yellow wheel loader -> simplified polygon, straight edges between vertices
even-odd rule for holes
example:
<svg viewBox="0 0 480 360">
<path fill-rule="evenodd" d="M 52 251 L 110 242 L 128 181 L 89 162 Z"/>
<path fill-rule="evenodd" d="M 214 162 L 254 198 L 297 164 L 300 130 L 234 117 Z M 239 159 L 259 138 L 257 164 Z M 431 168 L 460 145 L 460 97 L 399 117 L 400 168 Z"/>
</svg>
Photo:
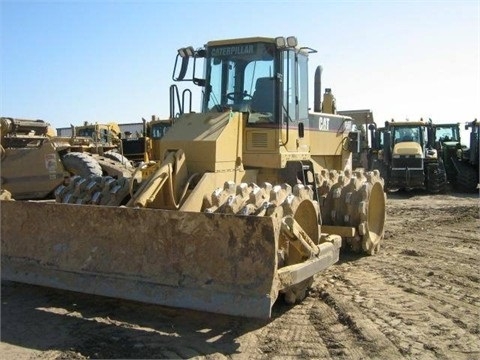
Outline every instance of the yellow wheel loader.
<svg viewBox="0 0 480 360">
<path fill-rule="evenodd" d="M 57 197 L 58 203 L 3 201 L 1 214 L 2 278 L 11 280 L 151 303 L 248 317 L 269 318 L 274 303 L 281 294 L 289 304 L 303 300 L 315 274 L 338 262 L 341 245 L 369 254 L 377 252 L 384 235 L 385 199 L 382 180 L 376 172 L 352 171 L 351 118 L 329 113 L 320 113 L 321 105 L 319 100 L 311 114 L 308 110 L 308 56 L 312 49 L 298 46 L 295 37 L 264 38 L 256 37 L 208 42 L 204 48 L 195 49 L 188 47 L 179 49 L 173 73 L 175 81 L 190 80 L 203 89 L 202 113 L 187 113 L 182 102 L 177 104 L 179 110 L 167 132 L 158 140 L 153 139 L 152 150 L 160 160 L 154 165 L 146 168 L 148 176 L 137 189 L 132 188 L 127 206 L 97 206 L 65 204 L 61 194 Z M 82 199 L 84 204 L 96 204 L 103 199 L 111 205 L 120 201 L 101 189 L 102 178 L 90 177 L 68 186 L 63 193 Z M 198 78 L 195 69 L 205 68 L 203 76 Z M 315 95 L 320 97 L 319 86 L 315 86 Z"/>
</svg>

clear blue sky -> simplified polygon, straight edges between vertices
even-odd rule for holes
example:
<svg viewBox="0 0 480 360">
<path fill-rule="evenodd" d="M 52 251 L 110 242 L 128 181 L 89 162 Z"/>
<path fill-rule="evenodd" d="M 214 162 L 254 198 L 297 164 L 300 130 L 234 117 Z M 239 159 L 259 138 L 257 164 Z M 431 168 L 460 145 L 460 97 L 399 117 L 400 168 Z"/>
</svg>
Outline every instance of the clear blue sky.
<svg viewBox="0 0 480 360">
<path fill-rule="evenodd" d="M 200 47 L 209 40 L 253 36 L 297 36 L 300 45 L 319 50 L 310 59 L 311 80 L 316 65 L 323 65 L 323 86 L 333 88 L 339 110 L 371 109 L 378 124 L 392 118 L 397 120 L 427 118 L 440 122 L 466 122 L 480 116 L 480 1 L 318 1 L 180 1 L 7 1 L 1 0 L 1 116 L 43 119 L 58 127 L 97 121 L 136 122 L 155 114 L 165 117 L 169 114 L 168 90 L 177 48 L 189 45 Z M 313 93 L 309 101 L 313 107 Z M 194 105 L 199 109 L 199 99 Z"/>
</svg>

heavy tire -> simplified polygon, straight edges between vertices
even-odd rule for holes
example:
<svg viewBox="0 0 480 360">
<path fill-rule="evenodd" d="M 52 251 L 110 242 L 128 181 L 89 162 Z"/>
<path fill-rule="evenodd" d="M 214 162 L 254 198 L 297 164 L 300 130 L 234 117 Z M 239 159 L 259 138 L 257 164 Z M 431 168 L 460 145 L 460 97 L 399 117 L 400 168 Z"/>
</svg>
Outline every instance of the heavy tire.
<svg viewBox="0 0 480 360">
<path fill-rule="evenodd" d="M 474 167 L 464 163 L 459 162 L 455 165 L 457 165 L 458 172 L 456 176 L 456 180 L 455 185 L 456 190 L 462 192 L 474 192 L 478 191 L 479 175 L 478 171 Z"/>
<path fill-rule="evenodd" d="M 118 161 L 119 162 L 124 165 L 126 169 L 131 170 L 135 169 L 130 160 L 129 161 L 126 157 L 119 153 L 113 150 L 111 150 L 104 153 L 103 156 L 112 160 Z"/>
<path fill-rule="evenodd" d="M 273 186 L 267 182 L 259 186 L 253 183 L 249 184 L 243 183 L 238 185 L 233 182 L 225 182 L 224 187 L 216 190 L 210 195 L 205 196 L 202 211 L 213 213 L 218 213 L 257 216 L 268 216 L 274 218 L 280 227 L 282 222 L 288 218 L 292 218 L 313 241 L 312 248 L 318 244 L 320 219 L 318 203 L 313 200 L 313 191 L 308 187 L 301 185 L 297 185 L 293 188 L 287 184 Z M 280 230 L 278 254 L 278 268 L 307 260 L 312 255 L 291 245 L 291 239 Z M 290 304 L 299 302 L 305 298 L 308 289 L 313 282 L 313 277 L 309 277 L 301 282 L 281 291 L 284 295 L 285 301 Z"/>
<path fill-rule="evenodd" d="M 361 252 L 372 255 L 378 252 L 384 236 L 385 210 L 386 196 L 384 190 L 384 181 L 380 176 L 379 171 L 365 172 L 361 170 L 357 170 L 352 173 L 348 171 L 338 173 L 332 170 L 328 175 L 323 174 L 318 191 L 321 198 L 322 224 L 327 225 L 355 227 L 356 231 L 355 237 L 344 238 L 343 245 L 356 252 Z"/>
<path fill-rule="evenodd" d="M 426 165 L 426 172 L 427 170 L 426 179 L 426 187 L 428 192 L 434 194 L 439 193 L 443 193 L 446 191 L 447 183 L 447 178 L 445 168 L 442 160 L 439 159 L 438 163 L 431 163 Z"/>
<path fill-rule="evenodd" d="M 63 155 L 62 160 L 63 165 L 66 171 L 73 175 L 77 175 L 86 178 L 90 176 L 102 176 L 102 171 L 101 167 L 96 160 L 89 155 L 89 154 L 77 152 L 70 152 Z"/>
</svg>

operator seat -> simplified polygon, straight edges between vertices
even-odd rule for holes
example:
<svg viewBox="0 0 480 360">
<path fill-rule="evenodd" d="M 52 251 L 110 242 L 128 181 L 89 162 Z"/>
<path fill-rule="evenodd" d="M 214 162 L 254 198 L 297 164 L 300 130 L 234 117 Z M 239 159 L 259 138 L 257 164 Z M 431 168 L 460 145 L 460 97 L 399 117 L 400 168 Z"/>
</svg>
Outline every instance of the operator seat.
<svg viewBox="0 0 480 360">
<path fill-rule="evenodd" d="M 275 84 L 275 79 L 270 77 L 265 77 L 263 78 L 258 78 L 256 82 L 256 87 L 252 97 L 251 106 L 252 111 L 255 112 L 273 113 L 274 111 Z"/>
</svg>

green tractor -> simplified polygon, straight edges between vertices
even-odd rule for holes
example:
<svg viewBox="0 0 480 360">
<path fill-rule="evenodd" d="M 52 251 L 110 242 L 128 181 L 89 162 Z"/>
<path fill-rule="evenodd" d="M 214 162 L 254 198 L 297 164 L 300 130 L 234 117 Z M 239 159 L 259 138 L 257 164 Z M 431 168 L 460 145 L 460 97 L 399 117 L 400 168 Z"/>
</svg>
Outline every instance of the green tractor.
<svg viewBox="0 0 480 360">
<path fill-rule="evenodd" d="M 432 125 L 435 142 L 435 147 L 445 166 L 448 181 L 457 191 L 466 192 L 471 192 L 476 190 L 479 179 L 478 170 L 478 132 L 479 125 L 476 120 L 466 124 L 466 130 L 471 129 L 470 140 L 470 147 L 461 144 L 460 129 L 459 123 L 437 124 Z"/>
</svg>

